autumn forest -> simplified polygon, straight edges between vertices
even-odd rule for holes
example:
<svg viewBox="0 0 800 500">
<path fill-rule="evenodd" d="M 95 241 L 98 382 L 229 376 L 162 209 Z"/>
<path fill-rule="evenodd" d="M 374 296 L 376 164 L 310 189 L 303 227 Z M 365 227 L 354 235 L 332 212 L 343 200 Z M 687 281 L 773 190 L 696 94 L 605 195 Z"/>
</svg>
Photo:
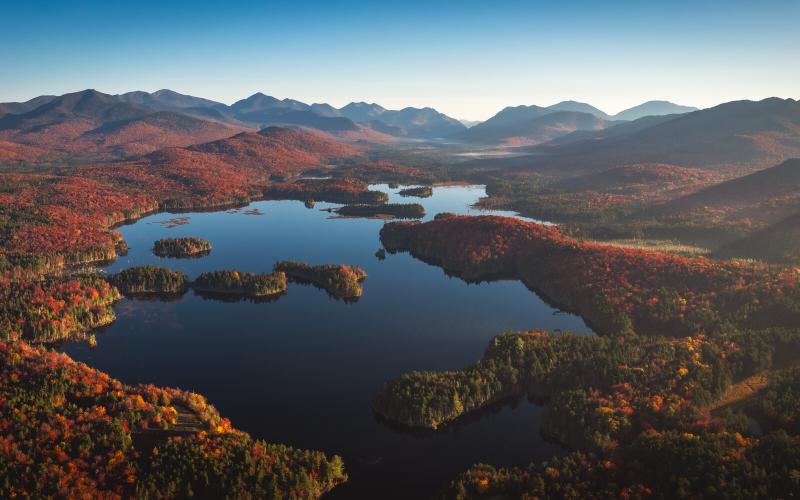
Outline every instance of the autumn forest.
<svg viewBox="0 0 800 500">
<path fill-rule="evenodd" d="M 211 16 L 199 5 L 179 14 L 200 21 L 208 37 L 172 59 L 188 88 L 218 92 L 218 100 L 164 89 L 151 92 L 112 85 L 118 57 L 91 57 L 107 71 L 98 88 L 65 92 L 55 75 L 35 78 L 19 61 L 9 61 L 8 101 L 0 103 L 0 498 L 293 499 L 795 498 L 800 490 L 800 101 L 761 81 L 699 88 L 711 77 L 664 74 L 678 50 L 710 59 L 712 26 L 695 33 L 691 48 L 678 38 L 723 13 L 702 7 L 657 37 L 637 30 L 673 18 L 648 6 L 646 19 L 625 25 L 590 6 L 574 20 L 543 9 L 534 26 L 529 5 L 513 16 L 467 2 L 453 18 L 475 37 L 464 40 L 432 6 L 411 5 L 437 28 L 421 30 L 416 15 L 326 11 L 323 24 L 312 8 L 289 24 L 287 5 L 233 24 L 225 8 Z M 114 23 L 137 18 L 143 34 L 164 22 L 131 9 L 111 19 L 95 12 L 98 29 L 128 32 Z M 300 99 L 256 93 L 236 101 L 241 84 L 282 89 L 289 78 Z M 212 39 L 239 47 L 212 62 L 193 59 Z M 97 72 L 62 54 L 73 66 L 67 86 Z M 155 69 L 180 39 L 149 47 Z M 354 60 L 348 79 L 330 51 L 335 48 Z M 360 72 L 362 52 L 383 80 L 373 81 Z M 367 52 L 382 50 L 395 56 L 390 69 Z M 248 53 L 261 37 L 270 37 L 270 53 Z M 249 57 L 248 69 L 232 79 L 229 69 Z M 585 38 L 588 24 L 616 28 Z M 532 47 L 573 44 L 548 53 L 536 53 Z M 74 32 L 62 42 L 83 53 Z M 53 10 L 42 9 L 43 22 L 52 27 Z M 614 113 L 571 99 L 574 93 Z M 671 58 L 653 67 L 663 46 Z M 653 98 L 663 94 L 698 107 Z M 53 91 L 16 99 L 44 86 Z M 784 24 L 771 17 L 776 39 Z M 299 40 L 286 26 L 314 37 Z M 387 105 L 362 102 L 375 94 Z M 263 75 L 260 58 L 275 66 Z M 401 31 L 403 44 L 386 46 Z"/>
</svg>

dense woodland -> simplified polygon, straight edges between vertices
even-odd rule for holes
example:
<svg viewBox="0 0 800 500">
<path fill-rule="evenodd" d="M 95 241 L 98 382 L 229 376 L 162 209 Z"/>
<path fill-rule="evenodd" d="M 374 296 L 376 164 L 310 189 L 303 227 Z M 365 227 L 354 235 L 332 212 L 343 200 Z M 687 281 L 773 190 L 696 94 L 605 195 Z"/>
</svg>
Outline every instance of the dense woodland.
<svg viewBox="0 0 800 500">
<path fill-rule="evenodd" d="M 441 497 L 461 500 L 471 498 L 664 498 L 777 498 L 796 495 L 800 488 L 797 472 L 800 468 L 800 439 L 780 431 L 756 439 L 729 432 L 665 432 L 649 431 L 638 436 L 631 446 L 602 453 L 575 452 L 540 463 L 533 463 L 525 468 L 496 468 L 489 465 L 475 465 L 446 487 Z"/>
<path fill-rule="evenodd" d="M 574 448 L 599 449 L 617 446 L 646 430 L 692 429 L 708 420 L 705 409 L 737 380 L 772 367 L 776 353 L 787 351 L 800 352 L 800 331 L 792 329 L 769 329 L 722 336 L 717 339 L 702 335 L 677 339 L 643 336 L 613 338 L 542 332 L 503 335 L 492 340 L 482 360 L 473 366 L 457 372 L 413 372 L 389 382 L 377 397 L 374 406 L 383 415 L 406 425 L 435 428 L 497 401 L 523 396 L 548 401 L 547 433 Z"/>
<path fill-rule="evenodd" d="M 781 370 L 771 375 L 770 383 L 762 397 L 758 398 L 751 409 L 762 418 L 768 428 L 785 429 L 793 434 L 800 434 L 800 368 L 796 366 L 785 370 Z"/>
<path fill-rule="evenodd" d="M 346 479 L 340 457 L 257 441 L 236 429 L 199 395 L 150 385 L 128 386 L 65 356 L 21 343 L 0 343 L 0 497 L 9 498 L 20 496 L 47 497 L 97 497 L 184 498 L 194 495 L 272 498 L 314 498 Z M 191 414 L 192 432 L 172 430 L 181 425 L 181 413 Z"/>
<path fill-rule="evenodd" d="M 54 342 L 83 335 L 93 328 L 111 323 L 115 318 L 111 305 L 121 298 L 118 290 L 104 279 L 94 276 L 71 278 L 55 278 L 32 282 L 12 282 L 7 280 L 1 283 L 0 290 L 0 341 Z"/>
</svg>

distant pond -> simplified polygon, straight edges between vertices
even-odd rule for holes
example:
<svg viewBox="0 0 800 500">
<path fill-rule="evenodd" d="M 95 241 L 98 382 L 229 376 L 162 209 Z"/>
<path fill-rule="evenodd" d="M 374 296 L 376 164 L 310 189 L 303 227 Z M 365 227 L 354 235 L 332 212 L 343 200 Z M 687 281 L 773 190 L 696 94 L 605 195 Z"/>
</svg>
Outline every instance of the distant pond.
<svg viewBox="0 0 800 500">
<path fill-rule="evenodd" d="M 339 206 L 322 202 L 309 209 L 300 201 L 260 201 L 240 209 L 216 212 L 152 215 L 120 229 L 131 250 L 107 268 L 110 273 L 135 265 L 155 264 L 186 272 L 192 279 L 205 270 L 235 269 L 268 273 L 276 261 L 292 259 L 315 263 L 343 263 L 361 266 L 368 274 L 361 299 L 354 303 L 333 300 L 322 289 L 291 283 L 287 293 L 271 303 L 226 302 L 204 299 L 191 292 L 174 301 L 122 299 L 115 307 L 117 321 L 97 334 L 98 346 L 91 351 L 84 342 L 63 345 L 64 352 L 127 383 L 150 383 L 200 392 L 239 428 L 265 440 L 342 455 L 351 481 L 331 494 L 331 498 L 427 498 L 457 474 L 478 461 L 499 465 L 522 465 L 560 452 L 560 446 L 546 441 L 538 433 L 543 409 L 524 400 L 478 415 L 435 433 L 420 433 L 397 429 L 378 420 L 370 409 L 371 400 L 385 381 L 411 370 L 456 370 L 478 361 L 491 338 L 507 330 L 548 329 L 592 333 L 579 317 L 555 311 L 519 282 L 509 280 L 470 285 L 404 253 L 376 259 L 382 220 L 333 218 L 324 209 Z M 371 187 L 390 193 L 390 202 L 421 203 L 430 219 L 438 212 L 514 215 L 506 212 L 477 211 L 469 207 L 486 193 L 482 186 L 436 186 L 431 198 L 403 198 L 385 184 Z M 210 255 L 196 259 L 170 259 L 153 256 L 151 249 L 156 238 L 194 236 L 208 239 L 214 247 Z"/>
</svg>

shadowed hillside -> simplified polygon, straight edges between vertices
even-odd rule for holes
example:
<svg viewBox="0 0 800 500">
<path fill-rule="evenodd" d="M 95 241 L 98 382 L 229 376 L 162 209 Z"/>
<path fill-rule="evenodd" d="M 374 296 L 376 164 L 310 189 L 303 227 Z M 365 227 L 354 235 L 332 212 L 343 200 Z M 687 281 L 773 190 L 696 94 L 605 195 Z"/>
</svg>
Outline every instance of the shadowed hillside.
<svg viewBox="0 0 800 500">
<path fill-rule="evenodd" d="M 149 152 L 167 146 L 183 146 L 233 135 L 242 129 L 173 112 L 157 111 L 143 105 L 124 101 L 117 97 L 91 90 L 87 90 L 54 98 L 28 112 L 16 115 L 7 115 L 0 119 L 0 138 L 29 146 L 44 147 L 71 153 L 95 153 L 120 157 Z"/>
<path fill-rule="evenodd" d="M 507 108 L 485 122 L 471 128 L 458 136 L 464 141 L 485 144 L 524 145 L 531 145 L 543 143 L 579 130 L 596 130 L 603 129 L 609 126 L 609 122 L 592 114 L 572 111 L 552 111 L 534 106 L 528 107 Z"/>
<path fill-rule="evenodd" d="M 786 159 L 800 155 L 800 103 L 792 99 L 769 98 L 761 101 L 736 101 L 678 116 L 673 119 L 647 117 L 644 122 L 617 125 L 622 128 L 599 141 L 594 138 L 557 145 L 546 144 L 534 149 L 535 155 L 512 158 L 474 161 L 469 166 L 482 168 L 491 164 L 492 168 L 529 170 L 559 176 L 572 176 L 582 173 L 605 170 L 616 166 L 640 163 L 662 163 L 693 167 L 714 168 L 734 166 L 753 169 L 768 167 Z"/>
<path fill-rule="evenodd" d="M 681 114 L 698 110 L 698 108 L 687 106 L 678 105 L 667 101 L 660 101 L 654 100 L 632 107 L 614 115 L 613 119 L 618 120 L 636 120 L 648 116 L 657 116 L 675 114 Z"/>
<path fill-rule="evenodd" d="M 39 96 L 24 102 L 16 102 L 0 103 L 0 117 L 6 114 L 19 114 L 28 112 L 56 98 L 58 96 L 47 95 Z"/>
<path fill-rule="evenodd" d="M 770 262 L 796 264 L 800 263 L 800 212 L 763 229 L 757 231 L 722 248 L 715 252 L 715 256 L 721 258 L 742 258 L 764 260 Z"/>
<path fill-rule="evenodd" d="M 257 133 L 244 132 L 230 138 L 192 146 L 186 150 L 214 156 L 222 161 L 239 166 L 254 167 L 268 167 L 296 171 L 315 165 L 330 157 L 344 157 L 353 155 L 359 150 L 355 147 L 328 140 L 314 134 L 278 127 L 268 127 Z"/>
<path fill-rule="evenodd" d="M 657 215 L 673 220 L 681 220 L 702 218 L 715 224 L 732 224 L 748 226 L 757 226 L 776 222 L 794 213 L 800 212 L 800 159 L 791 159 L 773 167 L 715 185 L 657 207 L 654 211 Z"/>
</svg>

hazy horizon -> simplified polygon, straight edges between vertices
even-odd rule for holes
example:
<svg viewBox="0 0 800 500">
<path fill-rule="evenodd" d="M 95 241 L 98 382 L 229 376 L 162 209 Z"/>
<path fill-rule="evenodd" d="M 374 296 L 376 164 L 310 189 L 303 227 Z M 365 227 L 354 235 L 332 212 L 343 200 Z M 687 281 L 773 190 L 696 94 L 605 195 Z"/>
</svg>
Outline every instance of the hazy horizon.
<svg viewBox="0 0 800 500">
<path fill-rule="evenodd" d="M 702 108 L 733 100 L 800 97 L 800 67 L 785 60 L 783 47 L 800 46 L 800 32 L 793 25 L 800 12 L 799 2 L 671 2 L 667 5 L 626 1 L 604 3 L 576 2 L 568 6 L 555 2 L 439 2 L 435 5 L 415 2 L 392 2 L 373 5 L 357 2 L 271 2 L 259 5 L 229 4 L 223 6 L 178 2 L 167 6 L 145 1 L 132 6 L 86 2 L 79 7 L 31 2 L 10 6 L 0 24 L 0 52 L 7 78 L 0 82 L 1 101 L 24 101 L 42 94 L 61 94 L 92 88 L 114 95 L 134 90 L 154 91 L 164 88 L 229 104 L 257 92 L 311 103 L 324 102 L 340 107 L 352 101 L 375 102 L 387 108 L 431 107 L 458 119 L 484 120 L 506 106 L 535 104 L 544 106 L 568 99 L 587 102 L 610 114 L 653 99 Z"/>
</svg>

